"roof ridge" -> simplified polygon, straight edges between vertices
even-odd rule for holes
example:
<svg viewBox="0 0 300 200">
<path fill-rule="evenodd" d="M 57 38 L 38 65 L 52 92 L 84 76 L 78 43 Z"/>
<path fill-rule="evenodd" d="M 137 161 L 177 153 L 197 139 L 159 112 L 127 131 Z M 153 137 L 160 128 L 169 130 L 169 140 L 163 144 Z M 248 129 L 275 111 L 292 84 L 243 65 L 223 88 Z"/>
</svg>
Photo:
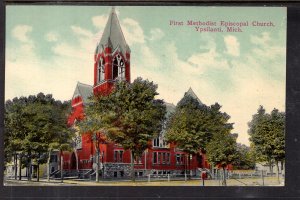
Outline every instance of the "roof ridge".
<svg viewBox="0 0 300 200">
<path fill-rule="evenodd" d="M 115 13 L 117 20 L 117 22 L 120 28 L 121 34 L 123 38 L 123 39 L 125 42 L 126 46 L 130 49 L 126 41 L 124 34 L 122 30 L 122 28 L 119 21 L 117 14 Z M 114 10 L 115 10 L 115 9 L 114 8 Z"/>
<path fill-rule="evenodd" d="M 175 106 L 175 104 L 167 102 L 163 102 L 166 104 L 170 104 L 169 105 Z"/>
<path fill-rule="evenodd" d="M 77 88 L 79 92 L 80 96 L 82 96 L 82 93 L 79 86 L 77 84 Z"/>
<path fill-rule="evenodd" d="M 85 85 L 88 86 L 92 87 L 94 86 L 84 83 L 78 81 L 77 84 Z"/>
<path fill-rule="evenodd" d="M 110 27 L 108 28 L 110 28 L 109 32 L 109 36 L 108 39 L 110 39 L 111 32 L 112 26 L 112 22 L 114 11 L 114 5 L 111 10 L 110 17 Z"/>
</svg>

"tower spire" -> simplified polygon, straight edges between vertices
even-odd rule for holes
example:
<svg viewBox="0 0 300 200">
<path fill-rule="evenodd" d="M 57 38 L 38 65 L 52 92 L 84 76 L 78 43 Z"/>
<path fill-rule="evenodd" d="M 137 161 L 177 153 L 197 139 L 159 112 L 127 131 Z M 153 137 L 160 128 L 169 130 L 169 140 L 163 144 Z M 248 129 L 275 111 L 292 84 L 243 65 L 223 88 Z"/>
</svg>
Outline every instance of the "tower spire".
<svg viewBox="0 0 300 200">
<path fill-rule="evenodd" d="M 114 13 L 115 13 L 115 6 L 112 6 L 111 12 Z"/>
<path fill-rule="evenodd" d="M 113 7 L 112 5 L 107 22 L 102 34 L 100 41 L 97 46 L 94 58 L 95 61 L 94 66 L 94 92 L 95 94 L 100 92 L 105 93 L 109 93 L 111 90 L 114 84 L 111 80 L 115 80 L 119 78 L 130 82 L 130 49 L 125 40 L 119 21 L 114 5 Z"/>
<path fill-rule="evenodd" d="M 125 55 L 126 51 L 130 52 L 130 50 L 126 42 L 116 13 L 115 6 L 112 6 L 110 15 L 109 16 L 108 20 L 103 32 L 102 36 L 100 40 L 99 45 L 101 45 L 104 47 L 109 44 L 109 39 L 111 42 L 111 46 L 113 52 L 119 46 L 122 51 L 123 55 Z"/>
</svg>

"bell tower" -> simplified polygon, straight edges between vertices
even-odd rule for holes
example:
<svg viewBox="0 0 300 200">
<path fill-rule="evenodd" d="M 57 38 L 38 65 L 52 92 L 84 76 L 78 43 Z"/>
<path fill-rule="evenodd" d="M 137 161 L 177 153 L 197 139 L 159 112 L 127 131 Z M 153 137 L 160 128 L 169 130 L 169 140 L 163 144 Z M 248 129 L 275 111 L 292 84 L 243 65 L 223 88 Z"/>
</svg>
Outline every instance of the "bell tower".
<svg viewBox="0 0 300 200">
<path fill-rule="evenodd" d="M 95 95 L 100 93 L 103 94 L 109 94 L 111 91 L 116 80 L 125 80 L 130 82 L 130 49 L 126 42 L 114 7 L 113 7 L 110 14 L 106 25 L 99 43 L 98 43 L 95 51 L 94 60 L 94 80 L 93 91 Z"/>
</svg>

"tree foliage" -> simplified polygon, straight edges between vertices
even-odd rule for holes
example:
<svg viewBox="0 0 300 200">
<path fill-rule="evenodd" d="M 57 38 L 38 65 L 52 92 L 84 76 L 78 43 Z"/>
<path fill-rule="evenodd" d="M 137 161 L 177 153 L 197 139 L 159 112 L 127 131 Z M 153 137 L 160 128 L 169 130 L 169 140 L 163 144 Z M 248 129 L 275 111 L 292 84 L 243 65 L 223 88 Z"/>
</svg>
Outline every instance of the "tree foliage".
<svg viewBox="0 0 300 200">
<path fill-rule="evenodd" d="M 94 132 L 101 132 L 107 140 L 120 144 L 126 150 L 130 150 L 133 158 L 142 154 L 145 149 L 149 147 L 149 141 L 158 135 L 161 131 L 166 111 L 166 108 L 162 100 L 154 98 L 157 94 L 157 85 L 147 80 L 143 80 L 142 78 L 137 78 L 131 84 L 124 81 L 120 81 L 116 82 L 113 91 L 109 94 L 95 96 L 86 108 L 86 116 L 83 122 L 87 125 L 92 126 Z M 132 163 L 133 166 L 133 159 L 131 159 Z"/>
<path fill-rule="evenodd" d="M 237 143 L 236 151 L 237 155 L 236 154 L 236 159 L 233 163 L 234 169 L 245 169 L 243 170 L 254 169 L 255 167 L 255 158 L 252 152 L 251 153 L 251 148 L 243 144 Z"/>
<path fill-rule="evenodd" d="M 236 144 L 236 137 L 233 135 L 229 133 L 217 132 L 213 137 L 211 141 L 208 143 L 207 148 L 207 156 L 209 163 L 210 163 L 214 166 L 226 167 L 227 165 L 231 164 L 235 161 L 237 157 Z"/>
<path fill-rule="evenodd" d="M 193 97 L 186 94 L 181 101 L 177 104 L 175 111 L 168 120 L 167 125 L 166 138 L 168 142 L 174 142 L 180 148 L 184 151 L 190 154 L 196 154 L 199 150 L 206 151 L 206 146 L 212 138 L 215 133 L 220 133 L 229 132 L 232 128 L 232 124 L 228 123 L 230 116 L 227 114 L 220 111 L 221 106 L 217 103 L 211 106 L 207 106 L 201 103 Z"/>
<path fill-rule="evenodd" d="M 264 107 L 260 106 L 256 114 L 253 115 L 252 121 L 248 123 L 249 128 L 248 132 L 250 136 L 251 145 L 254 150 L 255 154 L 259 155 L 258 157 L 258 161 L 265 161 L 269 162 L 273 160 L 278 161 L 283 161 L 285 158 L 285 112 L 280 112 L 276 109 L 273 109 L 270 114 L 266 113 Z"/>
<path fill-rule="evenodd" d="M 10 161 L 12 155 L 17 153 L 24 157 L 26 161 L 25 164 L 31 164 L 31 160 L 34 159 L 39 164 L 47 162 L 47 152 L 52 148 L 60 149 L 69 146 L 70 138 L 72 137 L 72 133 L 68 127 L 66 121 L 67 117 L 66 112 L 68 110 L 69 102 L 56 101 L 50 94 L 46 95 L 39 93 L 39 94 L 26 97 L 15 98 L 11 100 L 6 101 L 5 106 L 5 153 L 6 161 Z"/>
<path fill-rule="evenodd" d="M 222 184 L 226 186 L 226 180 L 225 167 L 235 162 L 237 158 L 236 143 L 236 136 L 227 132 L 216 132 L 213 136 L 212 140 L 208 143 L 207 148 L 207 158 L 210 164 L 211 163 L 213 166 L 217 166 L 222 168 L 223 170 L 223 180 Z"/>
</svg>

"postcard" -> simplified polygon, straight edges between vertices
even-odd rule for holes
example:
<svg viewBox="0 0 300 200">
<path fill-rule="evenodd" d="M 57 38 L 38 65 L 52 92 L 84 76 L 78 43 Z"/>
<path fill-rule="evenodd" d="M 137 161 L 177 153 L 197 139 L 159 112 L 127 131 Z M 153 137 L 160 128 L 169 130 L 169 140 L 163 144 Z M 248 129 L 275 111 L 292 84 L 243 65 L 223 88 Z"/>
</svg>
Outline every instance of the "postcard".
<svg viewBox="0 0 300 200">
<path fill-rule="evenodd" d="M 203 6 L 99 6 L 7 5 L 6 9 L 5 60 L 5 85 L 4 186 L 197 186 L 285 186 L 285 116 L 287 7 L 225 7 Z"/>
</svg>

